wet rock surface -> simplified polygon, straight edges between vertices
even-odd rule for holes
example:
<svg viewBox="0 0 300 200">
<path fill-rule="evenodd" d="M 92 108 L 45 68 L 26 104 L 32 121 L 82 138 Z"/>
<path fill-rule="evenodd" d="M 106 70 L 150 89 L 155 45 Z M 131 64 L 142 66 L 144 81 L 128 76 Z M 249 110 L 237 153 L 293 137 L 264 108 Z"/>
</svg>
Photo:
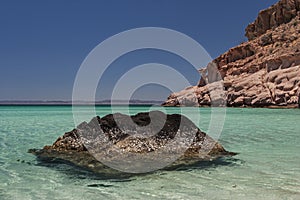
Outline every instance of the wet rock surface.
<svg viewBox="0 0 300 200">
<path fill-rule="evenodd" d="M 172 166 L 180 164 L 188 164 L 203 160 L 211 160 L 223 156 L 231 156 L 236 154 L 226 151 L 221 145 L 199 129 L 196 125 L 185 116 L 177 114 L 167 115 L 159 111 L 150 111 L 152 112 L 141 113 L 131 116 L 118 113 L 114 114 L 110 114 L 103 117 L 95 117 L 88 123 L 84 122 L 76 128 L 60 137 L 51 145 L 44 146 L 44 149 L 30 149 L 29 152 L 37 156 L 39 160 L 52 161 L 61 161 L 70 163 L 90 170 L 94 172 L 104 173 L 112 169 L 102 164 L 106 162 L 115 162 L 128 159 L 128 152 L 131 155 L 138 155 L 146 159 L 148 154 L 152 153 L 149 162 L 154 161 L 160 156 L 165 160 L 179 153 L 180 156 Z M 130 160 L 127 164 L 133 164 L 139 161 Z"/>
</svg>

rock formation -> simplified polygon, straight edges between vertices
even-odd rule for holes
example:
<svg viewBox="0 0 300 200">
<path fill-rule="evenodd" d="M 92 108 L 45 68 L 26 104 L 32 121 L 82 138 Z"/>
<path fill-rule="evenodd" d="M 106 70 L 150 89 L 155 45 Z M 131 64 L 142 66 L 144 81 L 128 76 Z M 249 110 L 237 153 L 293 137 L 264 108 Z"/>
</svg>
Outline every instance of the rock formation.
<svg viewBox="0 0 300 200">
<path fill-rule="evenodd" d="M 265 10 L 260 11 L 258 16 L 256 20 L 252 23 L 247 26 L 246 31 L 246 35 L 249 40 L 251 40 L 266 33 L 266 31 L 270 29 L 275 28 L 280 25 L 289 22 L 299 14 L 297 13 L 300 9 L 300 1 L 296 0 L 281 0 L 276 4 Z"/>
<path fill-rule="evenodd" d="M 180 92 L 171 94 L 163 104 L 165 106 L 180 106 L 189 105 L 185 102 L 194 102 L 192 106 L 209 106 L 217 100 L 211 96 L 211 91 L 215 90 L 213 85 L 219 82 L 223 85 L 224 91 L 224 99 L 227 103 L 227 106 L 242 107 L 248 106 L 251 107 L 275 107 L 279 106 L 284 107 L 298 107 L 300 91 L 300 0 L 280 0 L 279 2 L 267 9 L 260 12 L 256 20 L 246 27 L 246 34 L 248 41 L 230 49 L 225 53 L 216 58 L 212 62 L 218 70 L 221 78 L 213 82 L 208 80 L 205 76 L 210 76 L 209 71 L 205 68 L 200 70 L 202 77 L 197 86 L 190 87 Z"/>
<path fill-rule="evenodd" d="M 199 129 L 196 125 L 187 118 L 178 114 L 167 115 L 159 111 L 152 111 L 148 113 L 139 113 L 133 116 L 130 116 L 118 113 L 108 115 L 102 118 L 98 117 L 93 118 L 89 123 L 84 122 L 76 128 L 60 137 L 50 146 L 46 146 L 42 149 L 30 149 L 29 152 L 34 154 L 40 159 L 52 159 L 70 162 L 78 166 L 86 168 L 99 173 L 104 172 L 109 169 L 95 158 L 95 157 L 106 162 L 113 161 L 122 161 L 127 158 L 124 157 L 125 153 L 131 153 L 145 156 L 149 153 L 154 153 L 163 149 L 171 154 L 168 157 L 180 150 L 181 145 L 185 148 L 177 162 L 181 164 L 193 161 L 205 160 L 223 156 L 234 155 L 234 153 L 226 151 L 221 145 Z M 155 157 L 160 156 L 159 154 L 154 154 Z"/>
</svg>

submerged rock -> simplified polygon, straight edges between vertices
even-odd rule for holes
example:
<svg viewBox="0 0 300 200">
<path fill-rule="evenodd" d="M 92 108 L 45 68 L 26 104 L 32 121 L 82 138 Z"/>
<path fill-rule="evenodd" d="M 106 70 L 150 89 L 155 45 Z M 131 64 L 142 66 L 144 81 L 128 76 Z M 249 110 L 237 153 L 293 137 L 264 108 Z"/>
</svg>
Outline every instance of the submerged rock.
<svg viewBox="0 0 300 200">
<path fill-rule="evenodd" d="M 160 160 L 165 163 L 169 163 L 168 167 L 181 164 L 188 164 L 203 160 L 210 160 L 222 156 L 231 156 L 236 154 L 226 151 L 221 145 L 199 129 L 195 124 L 186 117 L 182 115 L 176 114 L 167 115 L 159 111 L 150 111 L 152 112 L 139 113 L 133 116 L 124 115 L 119 113 L 107 115 L 101 118 L 97 116 L 88 123 L 84 122 L 76 128 L 60 137 L 50 146 L 46 146 L 42 149 L 30 149 L 29 152 L 34 154 L 40 159 L 49 161 L 54 160 L 59 160 L 68 162 L 95 172 L 104 173 L 111 169 L 103 164 L 112 164 L 113 168 L 118 169 L 118 165 L 127 165 L 135 167 L 149 168 L 153 167 L 153 163 Z M 138 163 L 142 159 L 144 163 Z M 147 171 L 146 168 L 140 171 Z M 129 167 L 126 171 L 131 171 Z"/>
</svg>

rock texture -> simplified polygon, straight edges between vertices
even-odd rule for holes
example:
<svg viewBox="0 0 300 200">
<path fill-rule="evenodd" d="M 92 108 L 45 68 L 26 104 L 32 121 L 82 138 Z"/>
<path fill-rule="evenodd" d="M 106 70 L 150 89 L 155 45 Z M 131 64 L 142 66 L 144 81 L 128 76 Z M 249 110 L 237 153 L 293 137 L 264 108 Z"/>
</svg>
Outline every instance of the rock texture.
<svg viewBox="0 0 300 200">
<path fill-rule="evenodd" d="M 281 0 L 276 4 L 265 10 L 260 11 L 258 16 L 256 20 L 252 23 L 247 26 L 246 31 L 246 35 L 249 40 L 251 40 L 258 37 L 259 36 L 263 35 L 267 30 L 274 28 L 282 24 L 290 22 L 292 19 L 296 17 L 300 9 L 300 2 L 297 0 Z"/>
<path fill-rule="evenodd" d="M 223 100 L 226 101 L 228 106 L 243 107 L 247 106 L 252 107 L 299 107 L 300 83 L 300 0 L 280 0 L 278 3 L 265 10 L 261 11 L 255 21 L 246 27 L 246 35 L 249 41 L 232 48 L 228 51 L 215 59 L 206 68 L 199 70 L 202 76 L 198 85 L 170 95 L 163 105 L 166 106 L 182 106 L 186 105 L 201 106 L 209 106 L 219 98 L 212 97 L 211 93 L 215 90 L 214 84 L 223 86 L 224 90 Z M 211 64 L 215 65 L 218 72 L 211 72 L 207 69 Z M 214 81 L 208 80 L 214 74 L 218 74 L 221 78 Z M 188 104 L 185 102 L 194 102 Z"/>
<path fill-rule="evenodd" d="M 204 160 L 215 158 L 220 156 L 235 155 L 234 153 L 226 151 L 221 145 L 199 129 L 187 118 L 178 114 L 167 115 L 159 111 L 152 111 L 148 113 L 140 113 L 133 116 L 129 116 L 118 113 L 113 115 L 111 114 L 102 118 L 98 117 L 93 118 L 89 123 L 84 122 L 76 128 L 60 137 L 50 146 L 46 146 L 42 149 L 30 149 L 29 152 L 34 154 L 41 159 L 57 159 L 73 163 L 75 165 L 89 169 L 95 172 L 104 172 L 109 169 L 95 158 L 96 157 L 109 161 L 109 159 L 118 160 L 124 160 L 124 152 L 128 152 L 141 155 L 145 155 L 151 152 L 155 152 L 167 146 L 166 150 L 172 154 L 180 148 L 181 142 L 188 142 L 189 146 L 185 150 L 177 163 Z M 179 133 L 183 140 L 177 140 L 180 142 L 172 144 Z M 83 132 L 84 130 L 88 130 L 87 134 Z M 188 136 L 193 133 L 192 137 Z M 134 123 L 130 123 L 131 119 Z"/>
</svg>

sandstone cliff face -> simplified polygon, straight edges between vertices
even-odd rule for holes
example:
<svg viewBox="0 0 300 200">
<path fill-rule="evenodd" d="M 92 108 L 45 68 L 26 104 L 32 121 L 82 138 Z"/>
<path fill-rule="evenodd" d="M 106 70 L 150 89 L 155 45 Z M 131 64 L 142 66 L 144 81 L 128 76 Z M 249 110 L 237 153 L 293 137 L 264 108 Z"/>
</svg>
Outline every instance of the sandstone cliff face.
<svg viewBox="0 0 300 200">
<path fill-rule="evenodd" d="M 263 34 L 268 30 L 276 27 L 284 23 L 286 23 L 290 22 L 293 18 L 297 16 L 297 13 L 300 9 L 300 1 L 298 0 L 281 0 L 276 4 L 267 9 L 260 11 L 260 12 L 256 20 L 252 23 L 247 26 L 246 31 L 246 35 L 249 40 L 251 40 Z"/>
<path fill-rule="evenodd" d="M 276 4 L 267 9 L 260 12 L 258 18 L 246 28 L 246 35 L 249 41 L 231 49 L 217 58 L 204 69 L 199 70 L 202 75 L 202 77 L 197 86 L 190 87 L 180 92 L 171 94 L 163 105 L 168 106 L 179 106 L 183 105 L 204 106 L 210 106 L 213 102 L 218 101 L 223 97 L 228 106 L 245 106 L 258 107 L 275 106 L 294 107 L 298 106 L 300 90 L 300 6 L 300 0 L 281 0 Z M 207 70 L 211 64 L 215 65 L 221 79 L 209 80 L 212 76 L 213 70 Z M 224 94 L 216 98 L 211 94 L 215 92 L 221 93 L 220 86 L 214 87 L 218 81 L 224 88 Z"/>
</svg>

